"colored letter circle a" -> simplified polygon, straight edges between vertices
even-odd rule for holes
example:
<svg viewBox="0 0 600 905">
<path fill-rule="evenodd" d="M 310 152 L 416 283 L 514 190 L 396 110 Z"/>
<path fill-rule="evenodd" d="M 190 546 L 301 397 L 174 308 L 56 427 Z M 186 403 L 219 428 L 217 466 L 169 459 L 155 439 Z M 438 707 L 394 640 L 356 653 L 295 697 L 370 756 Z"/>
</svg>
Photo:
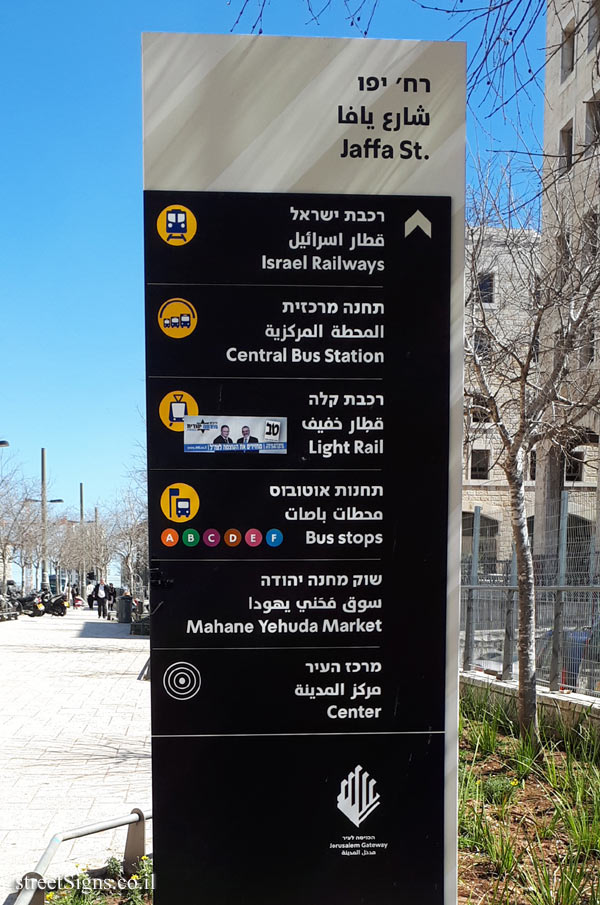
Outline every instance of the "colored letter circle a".
<svg viewBox="0 0 600 905">
<path fill-rule="evenodd" d="M 184 483 L 175 483 L 166 487 L 161 496 L 160 501 L 161 509 L 166 518 L 173 522 L 185 522 L 195 517 L 198 512 L 200 503 L 198 494 L 191 486 Z"/>
<path fill-rule="evenodd" d="M 159 309 L 158 314 L 158 323 L 161 330 L 169 337 L 175 339 L 179 339 L 187 337 L 195 330 L 198 320 L 196 309 L 191 303 L 184 299 L 180 298 L 173 298 L 164 302 Z"/>
<path fill-rule="evenodd" d="M 168 245 L 179 246 L 187 244 L 195 236 L 197 229 L 197 223 L 196 218 L 192 211 L 180 204 L 172 204 L 162 210 L 157 219 L 157 230 L 159 235 Z"/>
<path fill-rule="evenodd" d="M 170 529 L 165 529 L 161 534 L 161 541 L 165 546 L 169 547 L 173 547 L 178 543 L 179 539 L 179 535 L 176 529 L 172 528 Z"/>
</svg>

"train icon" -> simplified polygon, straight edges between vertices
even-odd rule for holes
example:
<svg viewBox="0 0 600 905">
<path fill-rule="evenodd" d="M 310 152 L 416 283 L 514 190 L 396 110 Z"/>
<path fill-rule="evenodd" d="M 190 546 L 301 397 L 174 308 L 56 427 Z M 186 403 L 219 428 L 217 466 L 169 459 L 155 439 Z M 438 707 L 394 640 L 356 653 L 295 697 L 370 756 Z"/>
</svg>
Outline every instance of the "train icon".
<svg viewBox="0 0 600 905">
<path fill-rule="evenodd" d="M 190 209 L 178 203 L 169 205 L 158 214 L 156 224 L 158 234 L 163 241 L 172 247 L 186 245 L 195 237 L 197 230 L 197 221 L 195 215 Z"/>
<path fill-rule="evenodd" d="M 187 211 L 174 209 L 166 212 L 166 230 L 168 234 L 167 241 L 170 241 L 175 238 L 185 240 L 188 230 Z"/>
<path fill-rule="evenodd" d="M 183 423 L 183 419 L 188 413 L 188 406 L 182 393 L 173 393 L 173 399 L 170 403 L 169 410 L 169 427 L 176 423 Z"/>
</svg>

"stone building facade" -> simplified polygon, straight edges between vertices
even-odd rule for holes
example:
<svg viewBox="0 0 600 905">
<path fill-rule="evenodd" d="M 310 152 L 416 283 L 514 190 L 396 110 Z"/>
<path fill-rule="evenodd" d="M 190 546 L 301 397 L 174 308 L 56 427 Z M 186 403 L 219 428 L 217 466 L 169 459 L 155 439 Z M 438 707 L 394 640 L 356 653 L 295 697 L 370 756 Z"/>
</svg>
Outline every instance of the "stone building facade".
<svg viewBox="0 0 600 905">
<path fill-rule="evenodd" d="M 518 348 L 527 343 L 531 293 L 536 289 L 531 277 L 535 264 L 535 251 L 540 236 L 533 230 L 484 227 L 468 229 L 466 240 L 466 287 L 465 328 L 467 349 L 473 348 L 486 357 L 486 337 L 494 336 L 490 356 L 495 355 L 500 345 Z M 506 577 L 512 557 L 512 531 L 509 489 L 503 470 L 499 463 L 502 446 L 497 430 L 492 421 L 472 366 L 472 356 L 466 355 L 463 468 L 463 534 L 462 545 L 463 563 L 467 568 L 472 551 L 473 519 L 476 507 L 480 508 L 479 576 L 485 580 Z M 513 390 L 509 371 L 498 361 L 490 361 L 490 368 L 485 368 L 491 379 L 490 390 L 498 399 L 505 413 L 510 417 L 510 407 L 507 403 Z M 527 466 L 526 494 L 528 515 L 533 516 L 535 492 L 534 476 L 535 458 Z"/>
<path fill-rule="evenodd" d="M 565 323 L 593 300 L 569 354 L 564 383 L 559 387 L 558 400 L 548 405 L 542 417 L 566 429 L 528 451 L 525 491 L 528 520 L 537 567 L 556 565 L 562 491 L 568 491 L 568 536 L 571 580 L 581 581 L 599 569 L 590 564 L 600 545 L 598 492 L 600 412 L 600 209 L 600 0 L 558 0 L 547 8 L 547 58 L 545 96 L 542 233 L 498 229 L 472 230 L 467 237 L 466 322 L 467 344 L 478 341 L 485 354 L 485 343 L 475 337 L 484 319 L 508 343 L 520 334 L 525 344 L 534 303 L 547 300 L 557 313 L 547 319 L 538 339 L 537 360 L 540 384 L 556 363 L 556 350 L 565 334 Z M 463 557 L 470 556 L 474 508 L 480 507 L 483 561 L 480 576 L 504 575 L 513 550 L 508 486 L 497 460 L 500 450 L 497 432 L 477 403 L 479 388 L 469 368 L 468 357 L 465 378 L 465 442 L 463 462 Z M 511 391 L 510 370 L 500 367 L 498 381 L 491 389 L 505 400 Z M 534 267 L 530 249 L 536 249 Z"/>
<path fill-rule="evenodd" d="M 571 382 L 564 395 L 574 400 L 580 387 L 588 386 L 590 398 L 598 393 L 600 357 L 597 348 L 600 301 L 600 80 L 600 3 L 596 0 L 559 0 L 547 6 L 547 55 L 545 92 L 542 233 L 547 247 L 553 252 L 556 265 L 552 277 L 556 290 L 572 301 L 574 312 L 579 311 L 587 296 L 594 299 L 588 319 L 570 358 Z M 544 443 L 537 452 L 534 554 L 538 559 L 553 557 L 556 544 L 557 507 L 562 490 L 569 490 L 569 528 L 573 533 L 584 529 L 588 536 L 595 533 L 598 509 L 596 502 L 598 482 L 598 438 L 600 430 L 598 407 L 595 403 L 579 421 L 579 429 L 561 443 Z M 546 344 L 551 348 L 553 338 L 549 336 Z M 550 359 L 544 367 L 553 366 Z"/>
</svg>

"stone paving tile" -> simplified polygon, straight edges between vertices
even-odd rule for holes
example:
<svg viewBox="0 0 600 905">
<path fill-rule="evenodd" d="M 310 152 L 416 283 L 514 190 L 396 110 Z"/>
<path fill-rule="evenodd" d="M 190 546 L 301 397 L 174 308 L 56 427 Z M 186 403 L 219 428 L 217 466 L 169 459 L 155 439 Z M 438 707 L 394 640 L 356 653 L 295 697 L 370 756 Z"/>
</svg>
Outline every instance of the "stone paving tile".
<svg viewBox="0 0 600 905">
<path fill-rule="evenodd" d="M 14 806 L 10 808 L 3 808 L 0 817 L 0 829 L 5 832 L 13 833 L 17 830 L 35 830 L 41 826 L 45 827 L 53 813 L 52 809 L 45 809 L 36 811 L 32 811 L 29 806 L 25 809 Z"/>
<path fill-rule="evenodd" d="M 30 790 L 28 793 L 27 790 L 4 790 L 3 788 L 1 801 L 2 803 L 2 810 L 5 811 L 10 806 L 15 806 L 22 807 L 29 804 L 34 799 L 36 794 L 35 790 Z"/>
<path fill-rule="evenodd" d="M 0 902 L 12 903 L 15 879 L 34 867 L 53 833 L 129 813 L 133 807 L 151 808 L 149 684 L 136 680 L 148 657 L 148 639 L 129 635 L 129 626 L 98 621 L 93 611 L 70 611 L 64 619 L 20 620 L 0 625 L 0 679 L 3 719 L 0 729 L 0 755 L 3 765 L 0 781 Z M 100 866 L 111 853 L 122 858 L 126 828 L 63 844 L 55 857 L 50 874 L 57 875 L 76 871 L 75 863 Z M 151 839 L 152 821 L 147 824 L 147 838 Z"/>
</svg>

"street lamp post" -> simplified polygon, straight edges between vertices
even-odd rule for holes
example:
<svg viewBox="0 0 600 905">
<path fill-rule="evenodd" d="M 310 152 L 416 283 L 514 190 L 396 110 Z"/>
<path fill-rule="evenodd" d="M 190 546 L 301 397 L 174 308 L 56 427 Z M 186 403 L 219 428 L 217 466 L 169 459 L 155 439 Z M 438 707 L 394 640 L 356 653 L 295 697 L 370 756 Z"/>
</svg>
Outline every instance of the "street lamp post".
<svg viewBox="0 0 600 905">
<path fill-rule="evenodd" d="M 42 569 L 41 584 L 42 590 L 49 590 L 49 579 L 47 563 L 48 559 L 47 546 L 47 503 L 61 503 L 65 501 L 61 498 L 47 500 L 46 461 L 46 453 L 45 448 L 41 448 L 41 499 L 26 498 L 25 502 L 37 502 L 41 503 L 41 537 Z"/>
<path fill-rule="evenodd" d="M 86 603 L 87 601 L 87 586 L 86 569 L 85 552 L 84 525 L 84 484 L 80 482 L 80 536 L 82 560 L 81 563 L 81 576 L 79 592 Z"/>
<path fill-rule="evenodd" d="M 0 589 L 5 592 L 6 588 L 6 575 L 2 574 L 2 580 L 0 584 Z M 2 439 L 0 442 L 0 448 L 5 448 L 11 446 L 8 440 Z"/>
<path fill-rule="evenodd" d="M 94 568 L 95 576 L 98 580 L 101 576 L 99 557 L 99 547 L 98 520 L 99 518 L 97 505 L 94 510 Z"/>
<path fill-rule="evenodd" d="M 79 521 L 80 527 L 81 546 L 80 579 L 80 592 L 82 597 L 86 598 L 87 586 L 87 568 L 93 576 L 95 581 L 99 580 L 98 546 L 99 520 L 98 506 L 94 510 L 94 521 L 85 520 L 84 507 L 84 484 L 80 482 L 80 517 Z M 94 531 L 92 539 L 90 541 L 90 561 L 86 562 L 86 538 L 84 535 L 84 526 L 87 524 L 94 524 Z"/>
<path fill-rule="evenodd" d="M 41 505 L 42 539 L 42 569 L 41 584 L 42 590 L 47 590 L 49 583 L 49 578 L 47 566 L 47 496 L 46 469 L 46 463 L 45 448 L 41 448 Z"/>
</svg>

